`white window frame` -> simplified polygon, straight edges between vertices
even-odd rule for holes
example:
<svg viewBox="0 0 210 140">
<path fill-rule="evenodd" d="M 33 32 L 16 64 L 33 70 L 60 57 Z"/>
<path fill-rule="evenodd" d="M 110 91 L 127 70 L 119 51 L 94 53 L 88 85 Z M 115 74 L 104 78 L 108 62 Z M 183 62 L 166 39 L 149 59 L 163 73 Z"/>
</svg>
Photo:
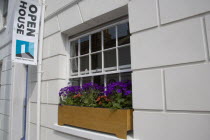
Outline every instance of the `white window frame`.
<svg viewBox="0 0 210 140">
<path fill-rule="evenodd" d="M 106 26 L 104 26 L 95 30 L 89 32 L 81 35 L 74 38 L 69 39 L 67 44 L 68 58 L 68 74 L 69 80 L 72 79 L 80 79 L 80 87 L 82 84 L 82 78 L 86 77 L 90 77 L 92 82 L 93 82 L 93 76 L 104 76 L 104 86 L 106 86 L 106 82 L 107 78 L 106 78 L 108 74 L 119 74 L 118 76 L 119 81 L 121 81 L 121 73 L 133 72 L 132 71 L 131 64 L 127 65 L 119 66 L 119 59 L 118 52 L 119 48 L 131 46 L 131 44 L 126 44 L 119 46 L 118 45 L 118 34 L 117 25 L 119 25 L 125 23 L 129 23 L 128 20 L 129 19 L 125 19 Z M 116 26 L 116 46 L 111 48 L 105 49 L 104 50 L 103 39 L 103 30 Z M 116 49 L 116 65 L 117 66 L 113 67 L 104 68 L 104 53 L 105 51 L 114 50 L 112 49 Z M 90 55 L 95 54 L 97 53 L 101 53 L 102 57 L 102 69 L 98 69 L 101 70 L 103 71 L 101 72 L 97 73 L 93 73 L 91 72 L 95 70 L 92 70 L 91 66 L 91 59 Z M 101 39 L 102 47 L 100 51 L 92 52 L 91 51 L 91 34 L 98 33 L 96 32 L 101 32 L 102 37 Z M 88 53 L 84 55 L 80 55 L 80 44 L 79 42 L 82 37 L 88 36 L 89 34 L 89 53 Z M 89 73 L 83 75 L 84 71 L 80 72 L 80 63 L 79 58 L 81 58 L 81 56 L 89 56 Z M 71 51 L 71 46 L 70 46 L 72 41 L 76 41 L 74 40 L 78 40 L 78 56 L 74 57 L 70 57 Z M 70 61 L 71 59 L 75 59 L 76 57 L 78 60 L 78 73 L 70 73 L 72 72 L 72 68 L 70 69 L 71 66 Z M 109 69 L 111 70 L 113 69 L 117 69 L 113 71 L 104 71 Z M 129 67 L 129 69 L 119 69 L 122 68 L 126 68 L 124 67 Z"/>
</svg>

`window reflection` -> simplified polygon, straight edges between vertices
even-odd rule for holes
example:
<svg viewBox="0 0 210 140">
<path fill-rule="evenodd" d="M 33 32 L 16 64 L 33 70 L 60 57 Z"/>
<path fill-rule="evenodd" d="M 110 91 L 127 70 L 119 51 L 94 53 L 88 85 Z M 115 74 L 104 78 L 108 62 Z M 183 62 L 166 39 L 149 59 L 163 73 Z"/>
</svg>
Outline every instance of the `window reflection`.
<svg viewBox="0 0 210 140">
<path fill-rule="evenodd" d="M 80 71 L 84 73 L 81 74 L 88 74 L 89 70 L 89 56 L 84 56 L 80 58 Z"/>
<path fill-rule="evenodd" d="M 117 26 L 118 28 L 117 27 L 118 31 L 118 44 L 119 46 L 122 45 L 130 43 L 130 39 L 129 24 L 127 23 L 123 24 L 121 24 Z"/>
<path fill-rule="evenodd" d="M 111 48 L 116 46 L 116 32 L 115 27 L 114 27 L 107 29 L 103 31 L 104 35 L 104 49 L 106 49 Z"/>
<path fill-rule="evenodd" d="M 132 77 L 131 79 L 131 73 L 129 72 L 125 72 L 127 73 L 121 73 L 121 80 L 122 82 L 131 81 Z"/>
<path fill-rule="evenodd" d="M 83 77 L 82 80 L 82 84 L 89 83 L 91 82 L 91 77 Z"/>
<path fill-rule="evenodd" d="M 94 52 L 102 50 L 101 49 L 101 32 L 97 32 L 99 33 L 92 34 L 91 37 L 91 51 Z"/>
<path fill-rule="evenodd" d="M 92 54 L 91 57 L 92 68 L 93 72 L 101 72 L 102 66 L 102 57 L 101 53 L 96 53 L 98 54 Z"/>
<path fill-rule="evenodd" d="M 80 49 L 81 47 L 80 51 L 80 55 L 83 55 L 89 53 L 89 36 L 84 36 L 86 37 L 82 37 L 80 40 Z"/>
<path fill-rule="evenodd" d="M 96 83 L 96 84 L 104 86 L 104 76 L 102 75 L 100 76 L 94 76 L 93 79 L 94 83 Z"/>
<path fill-rule="evenodd" d="M 107 84 L 111 84 L 110 83 L 119 81 L 119 74 L 108 74 L 107 77 Z"/>
<path fill-rule="evenodd" d="M 119 65 L 120 69 L 124 69 L 130 67 L 131 62 L 130 47 L 131 46 L 127 46 L 125 47 L 119 48 Z"/>
<path fill-rule="evenodd" d="M 114 50 L 105 51 L 104 54 L 104 66 L 105 68 L 114 67 L 114 69 L 113 68 L 109 70 L 112 70 L 117 69 L 115 68 L 116 66 L 116 49 L 112 49 Z M 108 70 L 110 69 L 105 69 Z"/>
<path fill-rule="evenodd" d="M 72 73 L 77 73 L 78 71 L 78 58 L 74 58 L 76 59 L 71 59 L 70 61 Z"/>
<path fill-rule="evenodd" d="M 70 57 L 74 57 L 78 56 L 78 40 L 74 40 L 76 41 L 72 41 L 70 47 Z"/>
<path fill-rule="evenodd" d="M 80 84 L 80 78 L 75 78 L 70 80 L 72 86 L 79 86 Z"/>
</svg>

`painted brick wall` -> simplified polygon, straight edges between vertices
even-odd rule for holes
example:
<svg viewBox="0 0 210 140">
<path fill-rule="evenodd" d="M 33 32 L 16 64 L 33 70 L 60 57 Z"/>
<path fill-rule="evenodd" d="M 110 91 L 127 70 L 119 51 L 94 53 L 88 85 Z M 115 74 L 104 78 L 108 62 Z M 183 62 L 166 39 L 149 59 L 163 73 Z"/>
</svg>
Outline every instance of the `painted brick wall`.
<svg viewBox="0 0 210 140">
<path fill-rule="evenodd" d="M 133 93 L 134 119 L 134 138 L 142 140 L 196 140 L 200 139 L 205 140 L 210 140 L 210 66 L 209 60 L 210 28 L 210 1 L 208 0 L 158 0 L 131 0 L 129 3 L 129 16 L 131 35 L 131 45 L 133 76 Z"/>
<path fill-rule="evenodd" d="M 3 67 L 1 63 L 0 65 L 0 83 L 1 81 L 0 90 L 0 139 L 4 139 L 6 140 L 8 139 L 9 125 L 9 112 L 7 110 L 9 106 L 8 107 L 9 103 L 9 100 L 7 99 L 11 98 L 8 96 L 11 94 L 6 94 L 5 90 L 6 91 L 10 91 L 9 90 L 10 85 L 6 85 L 3 81 L 5 77 L 5 73 L 6 73 L 8 72 L 2 69 Z"/>
<path fill-rule="evenodd" d="M 12 92 L 11 89 L 13 85 L 12 80 L 12 72 L 11 53 L 11 47 L 12 33 L 13 19 L 14 13 L 15 7 L 14 9 L 15 3 L 15 2 L 11 0 L 10 0 L 8 9 L 10 9 L 8 12 L 7 18 L 7 22 L 6 26 L 7 26 L 4 30 L 0 29 L 0 64 L 2 64 L 2 69 L 0 70 L 1 76 L 0 80 L 1 84 L 0 99 L 0 139 L 3 140 L 7 140 L 11 137 L 10 136 L 12 130 L 11 125 L 11 117 L 12 119 L 11 111 L 10 109 L 13 103 L 11 101 L 11 96 Z M 19 135 L 18 133 L 13 135 L 16 136 L 17 139 Z M 20 132 L 21 131 L 21 127 L 19 127 Z M 15 131 L 18 132 L 18 131 L 19 130 Z M 2 0 L 1 3 L 2 5 Z"/>
<path fill-rule="evenodd" d="M 1 31 L 0 34 L 0 65 L 2 66 L 0 69 L 0 81 L 1 85 L 0 92 L 0 139 L 4 140 L 8 140 L 9 136 L 10 131 L 11 133 L 10 126 L 10 122 L 11 118 L 10 111 L 11 104 L 10 100 L 12 83 L 11 81 L 12 69 L 10 49 L 11 47 L 11 33 L 9 29 L 7 27 L 6 29 Z M 12 20 L 8 19 L 7 22 L 10 22 L 6 25 L 8 26 L 11 26 L 10 21 Z M 11 12 L 8 12 L 9 16 L 11 15 Z M 13 5 L 9 5 L 10 7 Z"/>
<path fill-rule="evenodd" d="M 0 100 L 0 131 L 2 131 L 0 137 L 0 138 L 5 137 L 7 140 L 9 129 L 9 124 L 10 108 L 9 110 L 10 104 L 10 92 L 11 82 L 9 74 L 10 76 L 11 74 L 11 69 L 4 64 L 8 64 L 4 62 L 9 59 L 6 57 L 3 62 L 3 64 L 1 68 L 0 67 L 1 77 L 1 83 Z M 4 133 L 6 134 L 3 134 Z M 4 135 L 6 136 L 3 136 Z"/>
<path fill-rule="evenodd" d="M 210 0 L 178 0 L 174 1 L 164 0 L 107 0 L 103 0 L 103 4 L 98 0 L 83 0 L 75 3 L 71 0 L 66 0 L 59 3 L 55 0 L 47 0 L 47 4 L 45 24 L 43 54 L 43 67 L 41 101 L 41 140 L 68 140 L 83 139 L 78 137 L 61 133 L 53 130 L 53 124 L 57 123 L 57 116 L 58 92 L 60 88 L 66 85 L 68 78 L 68 65 L 66 43 L 68 35 L 73 35 L 107 21 L 115 19 L 122 15 L 116 12 L 111 12 L 123 6 L 128 5 L 128 11 L 129 19 L 131 35 L 131 46 L 133 75 L 133 89 L 134 123 L 134 138 L 141 140 L 199 140 L 210 140 L 210 87 L 208 83 L 210 82 L 210 57 L 209 53 L 210 35 Z M 30 67 L 30 113 L 28 136 L 30 140 L 36 140 L 36 92 L 37 88 L 36 77 L 37 72 L 35 67 Z"/>
<path fill-rule="evenodd" d="M 93 21 L 96 17 L 100 16 L 125 5 L 128 3 L 128 0 L 115 0 L 117 1 L 109 0 L 106 1 L 102 0 L 84 0 L 76 2 L 72 0 L 66 0 L 59 2 L 55 0 L 47 0 L 46 3 L 47 7 L 46 8 L 45 23 L 44 36 L 42 72 L 43 71 L 42 77 L 41 100 L 41 140 L 84 140 L 84 138 L 80 137 L 75 136 L 66 134 L 53 130 L 53 127 L 57 122 L 58 103 L 59 103 L 58 93 L 61 88 L 67 85 L 68 81 L 68 74 L 67 72 L 69 67 L 67 54 L 68 54 L 66 47 L 68 39 L 68 35 L 71 34 L 77 33 L 86 30 L 91 27 L 96 26 L 97 21 Z M 37 120 L 36 115 L 37 107 L 36 109 L 37 97 L 37 80 L 36 78 L 37 74 L 36 67 L 30 65 L 30 79 L 29 90 L 30 104 L 28 110 L 29 120 L 28 139 L 32 140 L 36 140 L 36 126 Z M 67 30 L 71 30 L 68 34 L 64 34 Z M 105 16 L 111 18 L 113 17 L 110 14 Z M 116 13 L 115 19 L 120 15 Z M 105 4 L 101 5 L 102 1 Z M 106 21 L 100 20 L 104 22 Z"/>
</svg>

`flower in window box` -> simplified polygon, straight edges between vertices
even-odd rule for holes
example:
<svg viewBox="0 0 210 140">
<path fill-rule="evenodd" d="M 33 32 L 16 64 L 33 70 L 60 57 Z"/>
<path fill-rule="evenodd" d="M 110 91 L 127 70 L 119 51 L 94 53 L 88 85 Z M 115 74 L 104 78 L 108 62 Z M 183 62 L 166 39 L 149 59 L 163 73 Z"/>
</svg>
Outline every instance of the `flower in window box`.
<svg viewBox="0 0 210 140">
<path fill-rule="evenodd" d="M 127 131 L 132 130 L 132 101 L 131 82 L 114 82 L 109 84 L 105 87 L 92 83 L 87 83 L 82 85 L 81 87 L 77 86 L 68 86 L 61 89 L 59 93 L 60 99 L 61 97 L 60 104 L 63 105 L 58 107 L 58 125 L 64 125 L 64 124 L 100 131 L 108 133 L 112 133 L 116 134 L 120 138 L 126 138 L 127 134 Z"/>
</svg>

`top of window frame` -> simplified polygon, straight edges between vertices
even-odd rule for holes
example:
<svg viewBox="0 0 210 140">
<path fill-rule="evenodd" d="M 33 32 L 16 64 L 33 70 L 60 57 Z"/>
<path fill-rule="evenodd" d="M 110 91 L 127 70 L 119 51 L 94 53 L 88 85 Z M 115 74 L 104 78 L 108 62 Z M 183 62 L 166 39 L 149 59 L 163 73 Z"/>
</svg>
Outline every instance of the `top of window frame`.
<svg viewBox="0 0 210 140">
<path fill-rule="evenodd" d="M 96 33 L 102 31 L 111 27 L 118 26 L 116 25 L 122 24 L 128 22 L 128 19 L 124 19 L 124 20 L 117 21 L 114 23 L 109 24 L 102 27 L 97 28 L 96 30 L 92 29 L 93 30 L 88 32 L 87 30 L 87 33 L 85 33 L 76 37 L 75 37 L 68 39 L 70 45 L 70 42 L 74 41 L 86 36 Z M 68 47 L 70 47 L 69 45 Z"/>
</svg>

